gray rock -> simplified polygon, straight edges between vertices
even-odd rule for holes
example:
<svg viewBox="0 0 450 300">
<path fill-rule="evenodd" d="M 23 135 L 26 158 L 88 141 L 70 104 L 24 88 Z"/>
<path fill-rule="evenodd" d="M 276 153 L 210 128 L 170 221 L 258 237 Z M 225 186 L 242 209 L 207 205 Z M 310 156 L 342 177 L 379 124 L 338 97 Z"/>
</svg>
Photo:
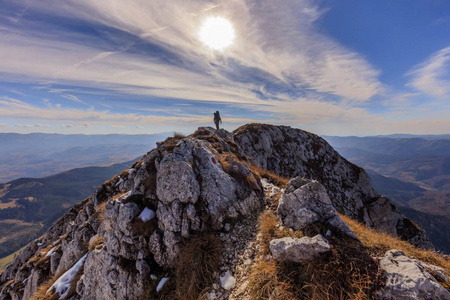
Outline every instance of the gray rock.
<svg viewBox="0 0 450 300">
<path fill-rule="evenodd" d="M 336 210 L 332 204 L 326 190 L 318 181 L 297 177 L 290 180 L 285 189 L 279 202 L 277 212 L 285 225 L 295 230 L 302 229 L 315 222 L 318 222 L 331 225 L 337 228 L 351 237 L 356 238 L 354 234 L 338 215 Z"/>
<path fill-rule="evenodd" d="M 251 158 L 256 165 L 282 176 L 290 178 L 298 176 L 316 180 L 325 187 L 334 207 L 340 212 L 364 223 L 370 227 L 381 229 L 407 240 L 414 245 L 423 248 L 432 249 L 433 247 L 426 235 L 421 229 L 409 222 L 402 222 L 405 218 L 390 202 L 376 193 L 372 186 L 368 174 L 361 168 L 349 162 L 338 154 L 325 140 L 314 134 L 287 126 L 276 126 L 264 124 L 247 124 L 233 131 L 233 138 L 247 156 Z M 306 217 L 315 218 L 307 213 Z"/>
<path fill-rule="evenodd" d="M 293 262 L 300 263 L 311 261 L 323 253 L 329 252 L 331 248 L 328 241 L 320 234 L 311 238 L 307 237 L 297 238 L 292 238 L 288 237 L 277 239 L 271 240 L 269 247 L 272 254 L 275 260 L 280 261 L 289 261 Z"/>
<path fill-rule="evenodd" d="M 433 300 L 445 300 L 450 299 L 450 292 L 443 287 L 427 269 L 427 265 L 417 260 L 407 257 L 403 252 L 396 250 L 391 250 L 386 252 L 385 256 L 380 261 L 380 266 L 386 277 L 386 286 L 379 293 L 379 299 L 388 299 Z"/>
</svg>

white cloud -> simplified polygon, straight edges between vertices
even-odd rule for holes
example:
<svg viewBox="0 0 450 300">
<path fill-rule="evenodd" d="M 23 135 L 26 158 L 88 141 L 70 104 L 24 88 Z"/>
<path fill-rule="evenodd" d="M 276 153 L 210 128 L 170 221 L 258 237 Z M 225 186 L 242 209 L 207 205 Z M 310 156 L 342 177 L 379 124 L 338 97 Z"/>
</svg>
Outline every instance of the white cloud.
<svg viewBox="0 0 450 300">
<path fill-rule="evenodd" d="M 71 124 L 62 124 L 61 127 L 66 128 L 70 128 L 75 127 Z"/>
<path fill-rule="evenodd" d="M 65 94 L 61 96 L 63 97 L 77 103 L 84 104 L 85 104 L 85 102 L 79 99 L 80 98 L 76 96 L 71 94 Z"/>
<path fill-rule="evenodd" d="M 0 123 L 0 127 L 7 127 L 7 123 Z"/>
<path fill-rule="evenodd" d="M 275 79 L 294 87 L 311 89 L 321 93 L 329 93 L 353 100 L 366 101 L 383 90 L 377 78 L 378 72 L 360 55 L 347 49 L 317 30 L 315 23 L 325 11 L 317 6 L 312 0 L 260 1 L 256 4 L 249 1 L 229 1 L 213 6 L 202 1 L 166 1 L 162 0 L 144 1 L 132 0 L 124 2 L 119 0 L 71 0 L 65 1 L 43 0 L 37 4 L 33 1 L 33 9 L 46 10 L 50 13 L 84 19 L 124 31 L 160 46 L 177 55 L 183 63 L 180 67 L 161 63 L 149 56 L 142 57 L 123 52 L 129 45 L 120 50 L 108 51 L 91 46 L 76 44 L 77 39 L 67 42 L 53 39 L 48 34 L 45 38 L 37 39 L 3 34 L 0 38 L 5 41 L 0 47 L 0 54 L 7 59 L 0 61 L 0 66 L 5 72 L 51 80 L 75 82 L 83 86 L 98 86 L 129 93 L 140 93 L 154 96 L 201 100 L 254 103 L 258 100 L 250 90 L 259 88 L 253 84 L 243 84 L 225 75 L 223 71 L 232 73 L 235 66 L 258 69 Z M 199 27 L 205 18 L 214 15 L 220 15 L 230 19 L 237 31 L 236 43 L 224 52 L 213 52 L 202 45 L 198 38 Z"/>
<path fill-rule="evenodd" d="M 413 68 L 413 70 L 406 75 L 412 76 L 412 78 L 408 85 L 426 94 L 437 97 L 441 97 L 450 96 L 450 47 L 447 47 L 433 54 L 425 61 Z"/>
</svg>

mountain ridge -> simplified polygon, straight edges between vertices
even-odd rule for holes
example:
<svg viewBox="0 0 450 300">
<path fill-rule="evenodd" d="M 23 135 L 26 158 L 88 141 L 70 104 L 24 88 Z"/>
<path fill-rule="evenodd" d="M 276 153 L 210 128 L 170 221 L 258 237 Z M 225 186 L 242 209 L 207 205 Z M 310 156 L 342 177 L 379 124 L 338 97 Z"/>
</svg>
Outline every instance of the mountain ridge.
<svg viewBox="0 0 450 300">
<path fill-rule="evenodd" d="M 75 206 L 52 226 L 43 237 L 29 245 L 7 268 L 0 277 L 3 287 L 0 299 L 36 297 L 50 293 L 59 293 L 58 279 L 64 271 L 80 274 L 70 279 L 73 283 L 62 291 L 72 299 L 158 299 L 172 290 L 168 288 L 158 295 L 166 282 L 173 287 L 175 293 L 185 290 L 180 270 L 195 272 L 195 268 L 183 269 L 180 265 L 188 253 L 219 253 L 219 264 L 207 265 L 214 268 L 206 272 L 207 276 L 189 277 L 194 287 L 207 288 L 209 297 L 225 299 L 242 293 L 233 290 L 236 283 L 247 294 L 244 282 L 237 282 L 232 274 L 239 273 L 238 262 L 248 262 L 255 268 L 260 261 L 253 256 L 261 251 L 256 235 L 256 219 L 262 211 L 276 209 L 282 221 L 274 216 L 275 223 L 282 222 L 276 231 L 301 220 L 301 231 L 287 230 L 285 234 L 326 235 L 330 241 L 314 236 L 328 244 L 324 249 L 327 254 L 330 248 L 344 256 L 361 254 L 367 262 L 360 266 L 374 276 L 377 268 L 375 261 L 367 255 L 356 237 L 338 215 L 336 210 L 377 229 L 382 229 L 424 248 L 431 247 L 425 233 L 398 212 L 388 199 L 377 194 L 371 186 L 369 177 L 363 169 L 346 161 L 322 139 L 310 133 L 284 126 L 250 124 L 237 129 L 233 134 L 208 128 L 201 128 L 188 137 L 177 135 L 167 139 L 131 167 L 102 185 L 89 197 Z M 363 290 L 373 296 L 381 279 L 376 279 Z M 339 243 L 359 250 L 354 253 L 340 253 Z M 447 292 L 440 285 L 430 281 L 433 290 L 443 295 Z M 395 295 L 395 288 L 386 283 L 383 295 Z M 308 206 L 287 214 L 289 205 L 304 205 Z M 220 276 L 220 287 L 211 287 Z M 336 252 L 330 252 L 332 259 L 337 259 Z M 81 273 L 74 267 L 84 265 Z M 168 274 L 179 279 L 169 281 Z M 306 202 L 297 197 L 316 200 Z M 278 176 L 293 178 L 285 186 L 287 179 Z M 185 297 L 197 292 L 191 290 Z M 156 287 L 153 277 L 159 281 Z M 343 272 L 351 272 L 344 267 Z"/>
</svg>

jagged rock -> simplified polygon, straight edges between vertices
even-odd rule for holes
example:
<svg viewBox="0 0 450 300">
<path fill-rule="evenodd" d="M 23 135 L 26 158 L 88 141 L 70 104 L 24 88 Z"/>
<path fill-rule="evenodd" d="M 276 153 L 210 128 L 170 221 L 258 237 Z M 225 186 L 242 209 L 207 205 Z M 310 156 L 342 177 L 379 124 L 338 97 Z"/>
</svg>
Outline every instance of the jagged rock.
<svg viewBox="0 0 450 300">
<path fill-rule="evenodd" d="M 370 227 L 381 229 L 409 241 L 415 246 L 432 249 L 432 245 L 422 230 L 412 223 L 404 222 L 404 216 L 385 198 L 377 194 L 373 188 L 368 174 L 361 168 L 349 162 L 338 154 L 325 140 L 314 134 L 287 126 L 276 126 L 264 124 L 249 124 L 241 127 L 233 132 L 234 141 L 242 148 L 244 153 L 258 166 L 271 171 L 279 175 L 291 178 L 299 176 L 315 180 L 321 183 L 326 189 L 334 207 L 340 212 L 364 223 Z"/>
<path fill-rule="evenodd" d="M 408 257 L 403 252 L 396 250 L 391 250 L 386 252 L 385 256 L 380 261 L 380 268 L 384 271 L 386 278 L 386 285 L 383 290 L 379 293 L 379 298 L 389 300 L 389 299 L 434 300 L 445 300 L 450 299 L 450 292 L 444 288 L 434 276 L 428 270 L 430 266 L 419 261 Z M 440 280 L 448 282 L 447 278 L 441 273 L 439 276 Z M 438 268 L 433 266 L 431 268 Z"/>
<path fill-rule="evenodd" d="M 325 189 L 318 181 L 297 177 L 290 180 L 283 193 L 278 205 L 277 212 L 285 225 L 295 230 L 304 229 L 309 225 L 318 222 L 331 225 L 354 238 L 357 238 L 344 221 L 339 216 L 330 199 Z"/>
<path fill-rule="evenodd" d="M 272 254 L 275 260 L 280 261 L 289 261 L 293 262 L 300 263 L 311 261 L 323 253 L 329 252 L 331 248 L 328 241 L 320 234 L 310 238 L 311 237 L 294 238 L 288 237 L 277 239 L 271 240 L 269 247 Z"/>
</svg>

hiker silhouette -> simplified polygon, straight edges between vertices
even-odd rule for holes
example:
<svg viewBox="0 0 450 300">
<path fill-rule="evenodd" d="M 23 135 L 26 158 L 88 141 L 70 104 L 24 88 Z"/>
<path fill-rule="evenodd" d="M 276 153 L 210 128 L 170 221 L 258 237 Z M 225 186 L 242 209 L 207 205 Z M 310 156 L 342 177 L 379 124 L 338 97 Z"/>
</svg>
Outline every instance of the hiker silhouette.
<svg viewBox="0 0 450 300">
<path fill-rule="evenodd" d="M 214 122 L 216 126 L 216 130 L 219 130 L 219 123 L 221 124 L 222 122 L 219 111 L 215 111 L 217 112 L 213 113 L 214 115 Z"/>
</svg>

